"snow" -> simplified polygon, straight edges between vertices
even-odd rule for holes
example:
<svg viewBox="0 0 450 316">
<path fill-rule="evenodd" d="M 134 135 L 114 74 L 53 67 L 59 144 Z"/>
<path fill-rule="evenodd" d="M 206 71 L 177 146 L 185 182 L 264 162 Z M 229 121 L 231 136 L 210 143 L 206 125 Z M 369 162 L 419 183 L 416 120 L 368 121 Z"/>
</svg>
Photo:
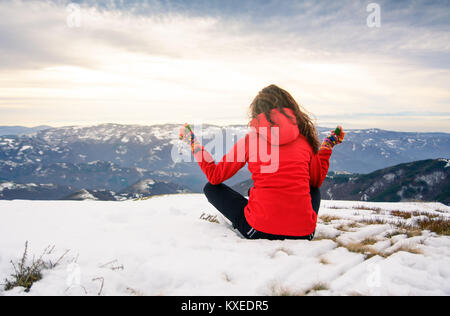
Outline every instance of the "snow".
<svg viewBox="0 0 450 316">
<path fill-rule="evenodd" d="M 15 185 L 14 183 L 10 182 L 2 182 L 4 183 L 0 183 L 0 192 L 6 189 L 13 189 Z"/>
<path fill-rule="evenodd" d="M 426 231 L 415 237 L 400 234 L 389 238 L 385 234 L 395 231 L 395 223 L 402 219 L 392 215 L 390 211 L 416 212 L 450 218 L 450 207 L 437 203 L 377 203 L 334 201 L 323 201 L 315 241 L 252 241 L 241 238 L 207 201 L 203 195 L 187 194 L 156 197 L 143 201 L 105 202 L 93 201 L 80 202 L 68 201 L 0 201 L 0 280 L 6 279 L 13 271 L 9 260 L 20 260 L 25 241 L 29 241 L 29 256 L 38 256 L 49 245 L 56 245 L 52 260 L 56 260 L 67 250 L 71 250 L 56 268 L 44 271 L 43 279 L 33 285 L 29 294 L 18 288 L 5 292 L 0 285 L 0 295 L 97 295 L 103 279 L 104 285 L 100 295 L 223 295 L 227 296 L 246 295 L 273 295 L 283 290 L 293 294 L 305 293 L 317 284 L 325 284 L 325 290 L 309 293 L 315 295 L 450 295 L 450 238 Z M 376 255 L 369 258 L 360 253 L 350 251 L 346 245 L 359 242 L 372 237 L 378 242 L 372 247 L 381 252 L 393 252 L 387 256 Z M 203 213 L 219 216 L 219 224 L 199 219 Z M 363 219 L 382 218 L 387 222 L 379 225 L 363 224 Z M 402 250 L 405 245 L 417 248 L 421 253 L 414 253 Z"/>
<path fill-rule="evenodd" d="M 436 171 L 432 173 L 427 175 L 425 175 L 417 176 L 415 180 L 417 180 L 415 181 L 421 180 L 425 182 L 430 186 L 433 186 L 439 183 L 446 178 L 446 174 L 444 172 L 440 171 Z"/>
<path fill-rule="evenodd" d="M 26 145 L 27 146 L 22 146 L 22 148 L 18 151 L 21 152 L 34 148 L 32 146 Z"/>
<path fill-rule="evenodd" d="M 140 192 L 143 192 L 149 189 L 149 187 L 153 186 L 156 182 L 154 180 L 150 179 L 146 179 L 139 182 L 138 184 L 134 185 L 135 189 Z"/>
<path fill-rule="evenodd" d="M 383 176 L 383 177 L 387 182 L 391 182 L 395 180 L 396 176 L 394 173 L 390 173 Z"/>
<path fill-rule="evenodd" d="M 386 140 L 385 143 L 388 147 L 393 149 L 397 148 L 399 144 L 399 140 Z"/>
<path fill-rule="evenodd" d="M 33 183 L 23 184 L 19 184 L 12 182 L 4 182 L 0 183 L 0 193 L 6 189 L 10 190 L 17 189 L 24 189 L 32 187 L 37 187 L 37 184 Z"/>
<path fill-rule="evenodd" d="M 447 164 L 443 167 L 446 168 L 450 167 L 450 159 L 438 159 L 438 160 L 446 163 Z"/>
<path fill-rule="evenodd" d="M 97 200 L 97 198 L 96 198 L 88 191 L 84 189 L 82 189 L 76 197 L 79 199 L 84 200 Z"/>
</svg>

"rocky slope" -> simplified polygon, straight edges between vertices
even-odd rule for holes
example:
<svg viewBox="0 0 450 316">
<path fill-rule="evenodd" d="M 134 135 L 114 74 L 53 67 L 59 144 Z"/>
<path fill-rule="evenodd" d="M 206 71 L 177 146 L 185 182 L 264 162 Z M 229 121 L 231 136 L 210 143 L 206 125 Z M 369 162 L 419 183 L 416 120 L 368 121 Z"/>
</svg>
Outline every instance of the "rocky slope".
<svg viewBox="0 0 450 316">
<path fill-rule="evenodd" d="M 381 202 L 416 201 L 438 201 L 446 204 L 450 204 L 450 165 L 448 159 L 440 159 L 436 160 L 427 160 L 404 164 L 380 170 L 366 175 L 340 174 L 330 174 L 327 178 L 322 188 L 322 195 L 324 199 L 347 200 L 376 201 Z"/>
</svg>

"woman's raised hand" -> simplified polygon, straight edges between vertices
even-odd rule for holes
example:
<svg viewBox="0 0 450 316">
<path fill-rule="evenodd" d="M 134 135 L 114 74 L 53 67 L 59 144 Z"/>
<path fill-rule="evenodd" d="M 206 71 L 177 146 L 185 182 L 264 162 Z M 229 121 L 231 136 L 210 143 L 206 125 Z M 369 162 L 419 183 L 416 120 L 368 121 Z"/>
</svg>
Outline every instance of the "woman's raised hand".
<svg viewBox="0 0 450 316">
<path fill-rule="evenodd" d="M 180 129 L 179 139 L 184 141 L 185 142 L 190 146 L 191 146 L 191 150 L 194 154 L 201 149 L 201 145 L 196 138 L 192 128 L 189 124 L 185 123 Z"/>
<path fill-rule="evenodd" d="M 188 142 L 188 140 L 187 140 L 190 133 L 192 133 L 192 130 L 189 124 L 187 123 L 180 127 L 179 134 L 179 139 Z"/>
<path fill-rule="evenodd" d="M 328 149 L 332 150 L 336 145 L 341 144 L 344 140 L 346 134 L 342 126 L 338 126 L 335 130 L 330 132 L 329 137 L 325 138 L 322 144 L 321 149 Z"/>
<path fill-rule="evenodd" d="M 342 126 L 338 126 L 334 132 L 333 133 L 336 137 L 339 145 L 340 144 L 344 141 L 344 139 L 346 134 Z"/>
</svg>

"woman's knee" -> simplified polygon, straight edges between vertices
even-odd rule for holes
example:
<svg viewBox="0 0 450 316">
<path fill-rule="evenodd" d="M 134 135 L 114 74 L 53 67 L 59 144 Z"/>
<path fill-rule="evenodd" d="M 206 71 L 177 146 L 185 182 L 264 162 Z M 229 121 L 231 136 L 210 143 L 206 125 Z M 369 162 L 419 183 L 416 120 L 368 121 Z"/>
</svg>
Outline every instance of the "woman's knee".
<svg viewBox="0 0 450 316">
<path fill-rule="evenodd" d="M 212 185 L 212 184 L 208 182 L 204 187 L 203 190 L 204 193 L 207 198 L 213 196 L 218 190 L 219 186 Z"/>
<path fill-rule="evenodd" d="M 205 195 L 209 195 L 207 194 L 210 193 L 214 187 L 211 183 L 208 182 L 205 186 L 204 185 L 203 191 Z"/>
</svg>

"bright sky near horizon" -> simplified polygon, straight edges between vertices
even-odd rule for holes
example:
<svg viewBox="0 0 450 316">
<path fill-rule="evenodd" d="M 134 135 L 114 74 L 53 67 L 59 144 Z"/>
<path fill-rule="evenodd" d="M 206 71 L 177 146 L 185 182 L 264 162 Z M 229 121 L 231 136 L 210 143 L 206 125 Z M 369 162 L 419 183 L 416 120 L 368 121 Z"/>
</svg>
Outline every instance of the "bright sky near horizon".
<svg viewBox="0 0 450 316">
<path fill-rule="evenodd" d="M 348 128 L 380 128 L 393 130 L 450 132 L 450 1 L 368 1 L 222 0 L 67 1 L 47 1 L 5 0 L 0 2 L 0 125 L 49 125 L 56 126 L 107 123 L 141 124 L 182 123 L 246 124 L 248 106 L 259 90 L 270 84 L 277 84 L 291 92 L 304 107 L 315 116 L 319 125 L 331 127 L 341 123 Z M 371 2 L 379 3 L 381 27 L 368 27 L 367 19 L 374 11 L 366 11 Z"/>
</svg>

